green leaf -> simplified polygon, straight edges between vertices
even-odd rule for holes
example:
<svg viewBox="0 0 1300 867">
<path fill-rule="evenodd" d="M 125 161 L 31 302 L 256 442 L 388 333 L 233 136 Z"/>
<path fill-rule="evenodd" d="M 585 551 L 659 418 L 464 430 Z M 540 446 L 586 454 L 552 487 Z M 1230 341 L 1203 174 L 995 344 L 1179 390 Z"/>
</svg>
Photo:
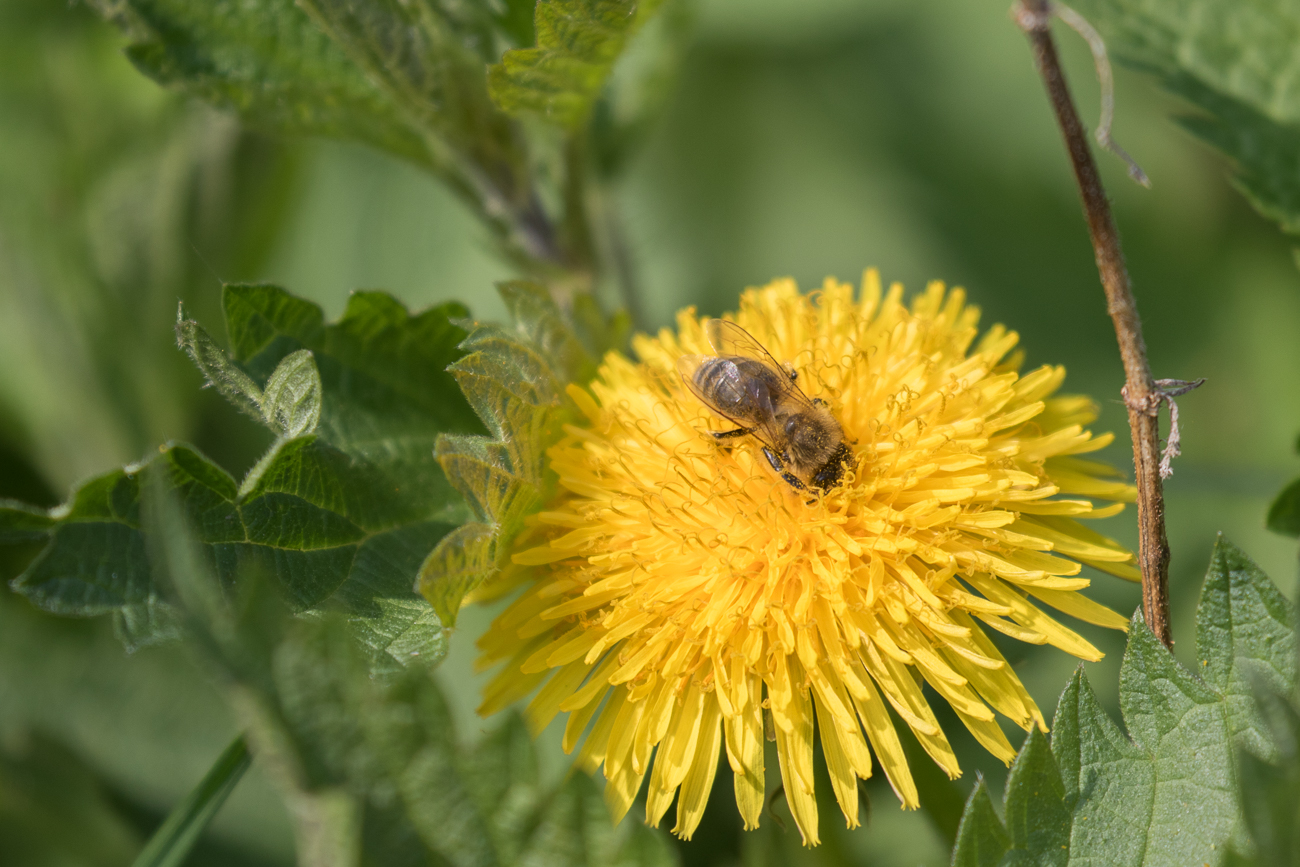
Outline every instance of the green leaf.
<svg viewBox="0 0 1300 867">
<path fill-rule="evenodd" d="M 499 287 L 516 323 L 513 329 L 479 325 L 461 346 L 468 353 L 449 369 L 491 436 L 442 435 L 437 442 L 437 457 L 448 479 L 465 498 L 475 518 L 444 538 L 422 566 L 418 586 L 444 623 L 453 626 L 462 600 L 504 566 L 510 543 L 523 527 L 523 519 L 544 503 L 554 485 L 545 461 L 545 451 L 557 440 L 562 425 L 577 411 L 564 392 L 568 382 L 585 382 L 595 370 L 592 354 L 541 286 L 516 281 Z"/>
<path fill-rule="evenodd" d="M 1078 7 L 1102 32 L 1115 54 L 1160 76 L 1166 87 L 1201 109 L 1204 113 L 1182 119 L 1187 128 L 1225 153 L 1238 166 L 1234 183 L 1261 213 L 1279 223 L 1285 232 L 1300 234 L 1300 90 L 1295 87 L 1292 67 L 1295 41 L 1300 37 L 1300 6 L 1282 1 L 1243 3 L 1232 0 L 1081 0 Z"/>
<path fill-rule="evenodd" d="M 1067 849 L 1070 835 L 1070 816 L 1064 802 L 1065 790 L 1061 774 L 1046 737 L 1036 728 L 1032 728 L 1011 769 L 1006 785 L 1005 822 L 1011 841 L 1009 864 L 1036 863 L 1039 853 L 1058 856 L 1047 860 L 1064 861 L 1057 853 Z"/>
<path fill-rule="evenodd" d="M 234 109 L 254 123 L 280 132 L 320 135 L 363 141 L 411 160 L 432 166 L 432 158 L 422 137 L 394 103 L 290 0 L 223 0 L 198 4 L 177 0 L 95 0 L 100 12 L 120 25 L 132 41 L 126 53 L 141 71 L 161 84 L 179 88 L 217 106 Z"/>
<path fill-rule="evenodd" d="M 968 802 L 954 853 L 954 864 L 1040 864 L 1175 865 L 1219 863 L 1226 846 L 1243 836 L 1241 795 L 1234 754 L 1239 748 L 1265 759 L 1277 755 L 1279 744 L 1252 703 L 1248 683 L 1260 683 L 1289 692 L 1296 685 L 1296 642 L 1292 607 L 1245 555 L 1221 539 L 1215 548 L 1198 610 L 1198 673 L 1185 670 L 1135 615 L 1121 671 L 1120 698 L 1127 735 L 1104 713 L 1080 667 L 1059 701 L 1049 750 L 1043 736 L 1032 731 L 1007 781 L 1005 827 L 984 795 L 977 791 Z"/>
<path fill-rule="evenodd" d="M 662 0 L 538 0 L 535 12 L 536 47 L 507 51 L 501 62 L 489 68 L 489 89 L 494 102 L 510 114 L 535 113 L 560 126 L 573 129 L 583 123 L 628 39 L 652 17 Z"/>
<path fill-rule="evenodd" d="M 245 738 L 241 735 L 222 753 L 195 789 L 174 808 L 134 861 L 132 867 L 180 867 L 203 832 L 248 768 L 250 760 Z"/>
<path fill-rule="evenodd" d="M 515 23 L 498 15 L 498 3 L 445 0 L 411 3 L 398 0 L 228 0 L 195 4 L 179 0 L 92 0 L 106 16 L 116 21 L 133 41 L 127 53 L 140 70 L 161 84 L 176 87 L 215 105 L 237 111 L 250 123 L 282 133 L 318 135 L 365 142 L 434 171 L 474 208 L 495 233 L 508 255 L 523 265 L 554 264 L 563 258 L 535 188 L 524 129 L 498 109 L 488 94 L 485 67 L 496 60 Z"/>
<path fill-rule="evenodd" d="M 1246 751 L 1240 752 L 1238 769 L 1246 828 L 1249 833 L 1250 845 L 1234 849 L 1226 863 L 1234 865 L 1256 865 L 1260 867 L 1300 867 L 1300 695 L 1294 692 L 1290 696 L 1274 694 L 1262 688 L 1258 697 L 1279 752 L 1278 760 L 1270 763 Z"/>
<path fill-rule="evenodd" d="M 573 774 L 555 791 L 539 784 L 532 741 L 517 717 L 467 751 L 454 731 L 449 708 L 435 680 L 419 669 L 395 669 L 384 677 L 373 677 L 367 652 L 357 644 L 347 624 L 334 615 L 289 622 L 276 618 L 274 605 L 259 597 L 258 581 L 249 581 L 233 604 L 222 594 L 217 577 L 196 560 L 180 508 L 162 495 L 150 509 L 160 525 L 175 528 L 160 543 L 195 633 L 234 695 L 261 764 L 285 792 L 299 824 L 300 857 L 310 864 L 446 864 L 456 867 L 531 865 L 538 867 L 673 867 L 675 862 L 662 834 L 631 822 L 614 829 L 596 786 L 586 775 Z"/>
<path fill-rule="evenodd" d="M 997 867 L 1011 846 L 1011 840 L 997 814 L 982 777 L 977 783 L 966 803 L 957 835 L 951 867 Z"/>
<path fill-rule="evenodd" d="M 527 153 L 518 127 L 496 109 L 489 97 L 483 68 L 495 59 L 495 23 L 487 4 L 447 2 L 443 0 L 414 4 L 391 0 L 301 0 L 300 4 L 382 91 L 426 132 L 430 147 L 439 163 L 450 167 L 466 161 L 478 169 L 455 173 L 462 182 L 486 185 L 469 191 L 479 199 L 500 198 L 522 209 L 528 207 Z"/>
<path fill-rule="evenodd" d="M 1276 589 L 1270 580 L 1242 551 L 1220 539 L 1214 550 L 1197 613 L 1197 650 L 1203 679 L 1223 697 L 1226 728 L 1235 745 L 1263 758 L 1272 758 L 1276 752 L 1265 721 L 1259 715 L 1255 697 L 1260 691 L 1286 696 L 1297 683 L 1297 669 L 1294 607 Z"/>
<path fill-rule="evenodd" d="M 48 538 L 47 546 L 15 581 L 14 587 L 47 611 L 76 617 L 113 613 L 120 637 L 131 649 L 177 636 L 176 616 L 154 574 L 139 516 L 141 472 L 151 466 L 165 470 L 213 571 L 229 586 L 252 572 L 267 575 L 294 612 L 345 611 L 356 635 L 381 666 L 440 660 L 446 649 L 442 620 L 412 588 L 422 561 L 467 514 L 433 454 L 440 432 L 482 430 L 446 367 L 461 354 L 456 347 L 466 333 L 450 321 L 467 311 L 453 304 L 412 316 L 392 297 L 375 292 L 354 294 L 342 320 L 327 325 L 319 308 L 271 286 L 230 286 L 223 296 L 236 359 L 228 358 L 195 322 L 181 322 L 181 341 L 211 381 L 280 434 L 273 446 L 240 483 L 189 446 L 170 444 L 148 462 L 96 478 L 76 491 L 70 503 L 47 513 L 16 505 L 0 505 L 0 543 Z"/>
<path fill-rule="evenodd" d="M 1294 537 L 1300 536 L 1300 479 L 1297 479 L 1285 488 L 1276 498 L 1270 506 L 1267 516 L 1267 528 L 1275 532 Z"/>
<path fill-rule="evenodd" d="M 326 396 L 318 434 L 343 450 L 372 457 L 395 450 L 432 466 L 426 457 L 440 431 L 478 432 L 482 429 L 447 368 L 464 353 L 457 348 L 467 333 L 454 322 L 470 315 L 463 305 L 448 302 L 412 316 L 401 303 L 386 293 L 370 291 L 354 292 L 340 321 L 326 325 L 320 308 L 271 285 L 227 285 L 222 294 L 233 357 L 255 378 L 269 377 L 284 357 L 301 348 L 313 352 Z"/>
<path fill-rule="evenodd" d="M 204 375 L 208 383 L 233 405 L 249 416 L 260 421 L 264 420 L 262 391 L 245 372 L 227 358 L 226 354 L 196 321 L 185 319 L 183 307 L 178 309 L 176 328 L 177 343 Z"/>
<path fill-rule="evenodd" d="M 267 424 L 281 436 L 290 439 L 313 434 L 320 420 L 322 403 L 322 382 L 311 351 L 305 349 L 294 352 L 282 359 L 267 383 L 263 399 L 263 413 Z"/>
</svg>

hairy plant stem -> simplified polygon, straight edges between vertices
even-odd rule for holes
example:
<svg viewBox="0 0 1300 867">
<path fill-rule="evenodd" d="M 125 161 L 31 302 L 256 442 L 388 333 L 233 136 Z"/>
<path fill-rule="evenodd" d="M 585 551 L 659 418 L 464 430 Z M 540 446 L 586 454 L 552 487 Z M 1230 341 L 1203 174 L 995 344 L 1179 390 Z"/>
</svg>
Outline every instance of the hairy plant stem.
<svg viewBox="0 0 1300 867">
<path fill-rule="evenodd" d="M 1017 0 L 1011 11 L 1013 19 L 1029 38 L 1035 59 L 1064 138 L 1081 196 L 1098 268 L 1107 299 L 1107 309 L 1114 324 L 1127 381 L 1122 392 L 1128 412 L 1134 452 L 1135 472 L 1138 491 L 1139 560 L 1142 576 L 1143 610 L 1146 623 L 1166 646 L 1171 646 L 1168 589 L 1169 545 L 1166 537 L 1158 428 L 1158 410 L 1163 397 L 1152 376 L 1133 294 L 1119 239 L 1102 183 L 1066 81 L 1050 30 L 1050 8 L 1047 0 Z"/>
</svg>

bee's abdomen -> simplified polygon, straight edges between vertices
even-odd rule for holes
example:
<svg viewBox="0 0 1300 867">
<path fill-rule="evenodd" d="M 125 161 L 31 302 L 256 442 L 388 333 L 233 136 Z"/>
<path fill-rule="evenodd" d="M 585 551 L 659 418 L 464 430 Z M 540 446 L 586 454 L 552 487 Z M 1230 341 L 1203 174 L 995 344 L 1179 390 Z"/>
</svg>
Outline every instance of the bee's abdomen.
<svg viewBox="0 0 1300 867">
<path fill-rule="evenodd" d="M 702 363 L 694 374 L 695 385 L 709 400 L 717 410 L 733 418 L 755 419 L 770 413 L 771 397 L 781 386 L 775 374 L 759 362 L 741 357 L 711 357 Z"/>
</svg>

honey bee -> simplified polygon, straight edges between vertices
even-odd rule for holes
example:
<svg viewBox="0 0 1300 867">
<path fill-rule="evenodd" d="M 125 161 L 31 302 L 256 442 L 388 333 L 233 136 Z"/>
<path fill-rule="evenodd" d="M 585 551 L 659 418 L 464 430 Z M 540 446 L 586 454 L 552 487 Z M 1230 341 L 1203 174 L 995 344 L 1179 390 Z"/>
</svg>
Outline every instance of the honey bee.
<svg viewBox="0 0 1300 867">
<path fill-rule="evenodd" d="M 809 399 L 796 383 L 797 374 L 789 364 L 780 365 L 764 347 L 739 325 L 727 320 L 712 319 L 705 322 L 705 333 L 717 355 L 686 355 L 679 358 L 676 366 L 688 388 L 705 406 L 739 426 L 733 430 L 709 433 L 718 441 L 753 435 L 761 444 L 762 453 L 775 472 L 796 490 L 827 491 L 838 483 L 853 455 L 840 426 L 823 399 Z"/>
</svg>

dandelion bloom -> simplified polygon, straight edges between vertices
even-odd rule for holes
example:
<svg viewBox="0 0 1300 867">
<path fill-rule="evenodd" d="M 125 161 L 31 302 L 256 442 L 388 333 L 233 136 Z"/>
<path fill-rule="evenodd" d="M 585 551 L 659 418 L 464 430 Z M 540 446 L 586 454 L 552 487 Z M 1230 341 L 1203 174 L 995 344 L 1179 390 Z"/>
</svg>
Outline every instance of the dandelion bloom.
<svg viewBox="0 0 1300 867">
<path fill-rule="evenodd" d="M 647 821 L 656 826 L 677 796 L 675 833 L 689 839 L 701 818 L 724 750 L 746 829 L 757 826 L 765 798 L 764 741 L 774 736 L 785 797 L 807 845 L 819 841 L 813 770 L 814 729 L 818 732 L 835 794 L 850 827 L 857 826 L 858 780 L 873 774 L 872 752 L 905 807 L 916 808 L 918 795 L 888 709 L 892 709 L 950 777 L 961 770 L 919 684 L 928 683 L 986 748 L 1006 762 L 1015 752 L 994 719 L 995 710 L 1024 728 L 1046 728 L 1042 714 L 982 627 L 1094 661 L 1101 652 L 1044 611 L 1043 605 L 1090 623 L 1123 629 L 1126 619 L 1082 596 L 1081 563 L 1134 579 L 1131 553 L 1078 522 L 1115 514 L 1135 493 L 1108 466 L 1078 457 L 1111 442 L 1084 429 L 1097 413 L 1088 398 L 1055 395 L 1065 370 L 1047 365 L 1021 375 L 1016 334 L 996 325 L 977 340 L 978 310 L 964 304 L 964 292 L 933 284 L 908 307 L 897 284 L 882 296 L 877 275 L 868 271 L 860 301 L 850 286 L 830 281 L 809 298 L 788 279 L 745 292 L 734 320 L 795 371 L 806 395 L 827 401 L 854 453 L 840 484 L 820 496 L 797 491 L 774 472 L 751 437 L 716 442 L 707 432 L 735 428 L 694 397 L 676 370 L 679 356 L 714 353 L 693 309 L 679 313 L 676 330 L 635 339 L 638 363 L 611 353 L 588 388 L 568 388 L 587 423 L 570 426 L 548 455 L 561 491 L 518 540 L 512 565 L 491 592 L 527 585 L 479 641 L 482 666 L 506 662 L 487 689 L 481 714 L 493 713 L 541 686 L 524 713 L 535 732 L 566 711 L 564 746 L 587 771 L 604 765 L 606 799 L 616 820 L 627 812 L 648 774 Z"/>
</svg>

